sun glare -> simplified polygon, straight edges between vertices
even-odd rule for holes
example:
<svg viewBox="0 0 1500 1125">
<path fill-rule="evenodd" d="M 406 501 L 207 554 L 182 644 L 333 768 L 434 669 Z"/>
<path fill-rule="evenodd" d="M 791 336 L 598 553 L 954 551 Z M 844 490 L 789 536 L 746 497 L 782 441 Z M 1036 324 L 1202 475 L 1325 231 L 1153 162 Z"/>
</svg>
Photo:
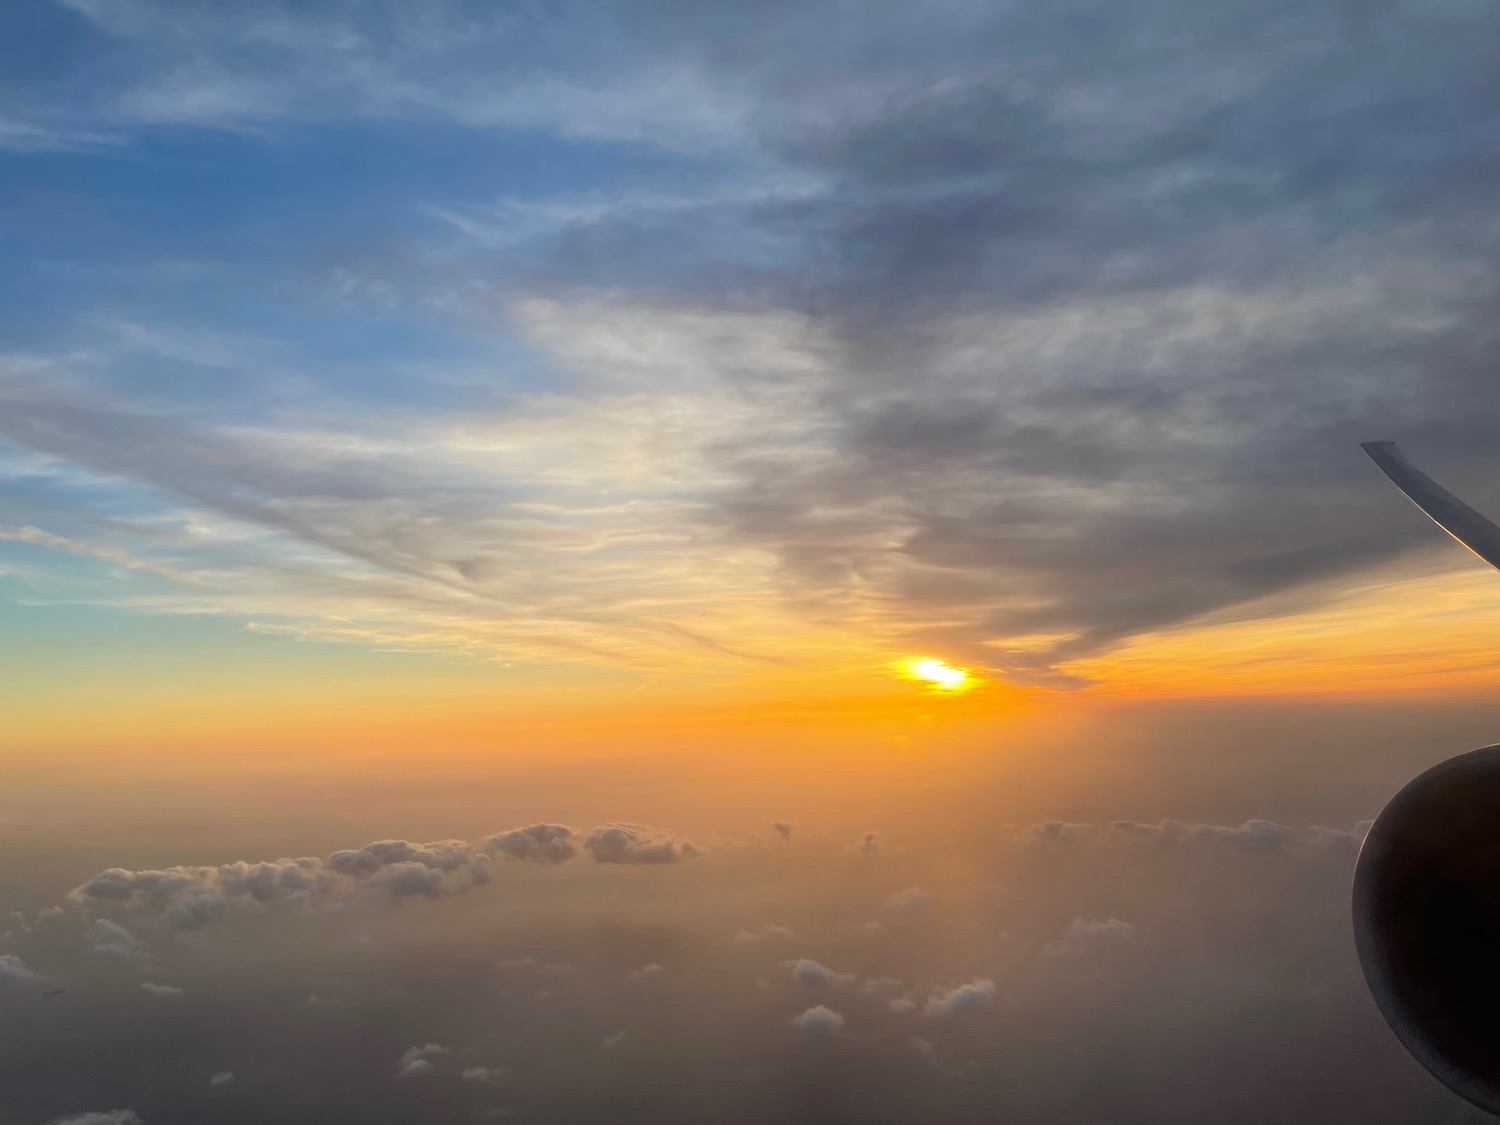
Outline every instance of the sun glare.
<svg viewBox="0 0 1500 1125">
<path fill-rule="evenodd" d="M 906 670 L 911 677 L 928 682 L 939 690 L 950 691 L 960 691 L 972 686 L 970 674 L 962 669 L 953 667 L 938 659 L 929 658 L 911 660 L 906 663 Z"/>
</svg>

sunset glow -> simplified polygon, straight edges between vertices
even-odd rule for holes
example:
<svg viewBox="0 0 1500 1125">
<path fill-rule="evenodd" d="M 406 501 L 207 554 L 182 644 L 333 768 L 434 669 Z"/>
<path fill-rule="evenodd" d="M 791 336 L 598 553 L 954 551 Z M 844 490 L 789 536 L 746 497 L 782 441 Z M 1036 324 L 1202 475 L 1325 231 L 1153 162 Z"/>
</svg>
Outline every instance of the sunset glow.
<svg viewBox="0 0 1500 1125">
<path fill-rule="evenodd" d="M 953 667 L 940 660 L 933 658 L 923 658 L 909 661 L 905 666 L 912 677 L 929 683 L 938 690 L 947 691 L 961 691 L 972 685 L 969 673 L 964 670 Z"/>
<path fill-rule="evenodd" d="M 1475 2 L 959 0 L 938 4 L 413 0 L 13 0 L 0 4 L 0 1080 L 4 1125 L 409 1125 L 413 1122 L 620 1125 L 1360 1122 L 1469 1121 L 1378 1022 L 1351 947 L 1347 892 L 1367 826 L 1405 781 L 1444 757 L 1500 740 L 1500 578 L 1399 494 L 1395 446 L 1456 496 L 1449 515 L 1500 514 L 1498 6 Z"/>
</svg>

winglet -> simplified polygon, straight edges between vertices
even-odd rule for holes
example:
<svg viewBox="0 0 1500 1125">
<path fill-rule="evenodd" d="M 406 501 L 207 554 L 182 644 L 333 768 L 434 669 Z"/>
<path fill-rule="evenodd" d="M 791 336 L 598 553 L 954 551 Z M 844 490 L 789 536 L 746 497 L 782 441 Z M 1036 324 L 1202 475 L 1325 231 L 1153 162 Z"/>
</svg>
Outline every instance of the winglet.
<svg viewBox="0 0 1500 1125">
<path fill-rule="evenodd" d="M 1500 569 L 1500 527 L 1476 511 L 1416 468 L 1392 441 L 1361 442 L 1361 447 L 1388 478 L 1420 509 L 1453 538 L 1491 566 Z"/>
</svg>

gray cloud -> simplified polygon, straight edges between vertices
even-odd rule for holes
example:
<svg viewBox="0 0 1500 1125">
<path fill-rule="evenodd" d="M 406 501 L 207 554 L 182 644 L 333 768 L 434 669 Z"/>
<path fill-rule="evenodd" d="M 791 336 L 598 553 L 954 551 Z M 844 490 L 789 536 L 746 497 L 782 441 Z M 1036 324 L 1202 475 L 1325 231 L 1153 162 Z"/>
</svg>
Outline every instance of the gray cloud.
<svg viewBox="0 0 1500 1125">
<path fill-rule="evenodd" d="M 374 841 L 360 848 L 335 851 L 325 861 L 314 857 L 134 871 L 122 868 L 105 869 L 66 894 L 68 903 L 86 910 L 140 912 L 157 915 L 177 930 L 195 931 L 235 911 L 251 912 L 272 906 L 297 906 L 334 899 L 352 887 L 376 888 L 396 899 L 442 897 L 487 884 L 494 878 L 490 853 L 548 864 L 562 863 L 577 853 L 577 832 L 564 826 L 540 824 L 491 835 L 477 845 L 454 839 L 419 844 L 397 839 Z M 619 823 L 599 826 L 584 838 L 582 848 L 599 864 L 661 865 L 698 856 L 699 848 L 660 829 Z M 100 955 L 122 959 L 144 958 L 146 950 L 128 929 L 106 918 L 94 919 L 89 940 Z"/>
<path fill-rule="evenodd" d="M 107 1111 L 95 1111 L 55 1119 L 50 1125 L 144 1125 L 141 1117 L 131 1110 L 118 1109 Z"/>
<path fill-rule="evenodd" d="M 403 1053 L 397 1063 L 397 1075 L 404 1078 L 424 1075 L 434 1068 L 436 1061 L 451 1054 L 451 1049 L 439 1044 L 430 1043 L 423 1045 L 413 1046 Z"/>
<path fill-rule="evenodd" d="M 845 1018 L 839 1013 L 823 1005 L 817 1005 L 802 1012 L 792 1020 L 793 1026 L 804 1032 L 829 1034 L 841 1031 L 845 1025 Z"/>
<path fill-rule="evenodd" d="M 537 824 L 492 835 L 483 841 L 485 847 L 513 859 L 554 864 L 565 862 L 577 854 L 576 832 L 567 826 L 548 824 Z"/>
<path fill-rule="evenodd" d="M 760 26 L 725 4 L 621 3 L 587 50 L 563 32 L 572 9 L 543 20 L 463 17 L 464 35 L 368 30 L 345 9 L 183 17 L 139 0 L 113 14 L 80 6 L 122 63 L 160 27 L 160 49 L 181 68 L 108 71 L 120 85 L 93 112 L 135 106 L 135 127 L 164 124 L 163 107 L 198 106 L 194 125 L 437 117 L 474 130 L 527 122 L 571 136 L 690 137 L 708 162 L 739 151 L 730 179 L 673 199 L 544 202 L 559 213 L 529 243 L 522 277 L 486 250 L 442 258 L 449 280 L 394 281 L 414 310 L 446 307 L 454 289 L 549 302 L 583 323 L 616 306 L 640 321 L 572 369 L 619 387 L 623 353 L 648 355 L 624 384 L 651 393 L 682 371 L 693 394 L 714 380 L 721 422 L 780 394 L 775 435 L 758 412 L 690 447 L 702 485 L 673 494 L 686 543 L 708 533 L 777 558 L 780 593 L 795 613 L 849 616 L 893 645 L 919 646 L 1015 676 L 1066 682 L 1058 667 L 1136 636 L 1274 596 L 1439 542 L 1382 488 L 1352 443 L 1389 434 L 1443 470 L 1493 458 L 1498 223 L 1491 190 L 1500 155 L 1492 124 L 1494 11 L 1396 2 L 1321 8 L 1248 0 L 1219 22 L 1164 0 L 1124 11 L 1094 0 L 1048 7 L 952 4 L 918 22 L 896 9 L 849 20 L 836 4 L 811 3 Z M 321 460 L 244 430 L 152 416 L 71 381 L 8 379 L 0 428 L 15 444 L 366 566 L 354 633 L 372 629 L 370 595 L 418 617 L 462 610 L 492 649 L 641 661 L 641 630 L 722 653 L 743 650 L 672 620 L 627 624 L 610 598 L 587 610 L 557 587 L 557 560 L 518 497 L 539 484 L 516 477 L 507 496 L 425 470 L 381 439 L 354 441 Z M 728 322 L 798 324 L 796 349 L 729 334 L 711 378 L 692 362 L 694 324 Z M 478 41 L 523 59 L 547 45 L 549 96 L 472 58 Z M 177 575 L 195 571 L 40 530 L 69 546 Z M 297 581 L 353 595 L 346 572 L 304 564 Z M 507 630 L 480 629 L 502 604 L 512 616 Z M 840 42 L 835 65 L 811 45 Z M 494 203 L 445 208 L 460 219 Z M 98 120 L 57 128 L 99 132 Z"/>
<path fill-rule="evenodd" d="M 505 895 L 444 896 L 442 909 L 312 909 L 244 900 L 230 924 L 184 936 L 152 915 L 149 899 L 93 900 L 90 908 L 143 911 L 139 936 L 152 955 L 146 979 L 186 989 L 182 1001 L 159 999 L 91 956 L 77 929 L 78 909 L 15 941 L 27 967 L 69 986 L 65 998 L 12 993 L 27 1019 L 0 1027 L 0 1073 L 20 1120 L 43 1122 L 83 1105 L 139 1104 L 153 1119 L 229 1112 L 247 1096 L 286 1118 L 338 1104 L 343 1119 L 393 1123 L 439 1112 L 462 1119 L 503 1100 L 584 1119 L 617 1109 L 643 1082 L 671 1084 L 671 1100 L 648 1103 L 662 1121 L 820 1121 L 834 1105 L 851 1120 L 918 1119 L 936 1103 L 959 1125 L 1043 1115 L 1066 1103 L 1079 1118 L 1142 1125 L 1296 1120 L 1295 1107 L 1319 1098 L 1332 1122 L 1390 1125 L 1454 1115 L 1457 1104 L 1403 1054 L 1373 1012 L 1346 933 L 1349 852 L 1304 829 L 1276 850 L 1251 850 L 1182 821 L 1176 843 L 1098 828 L 1066 846 L 1037 846 L 1003 824 L 971 837 L 942 817 L 927 832 L 902 824 L 903 847 L 870 868 L 835 837 L 805 841 L 793 862 L 781 848 L 730 849 L 712 864 L 679 864 L 665 880 L 511 867 Z M 947 873 L 921 912 L 871 935 L 846 930 L 897 886 Z M 812 952 L 808 991 L 778 943 L 729 941 L 745 920 L 772 916 Z M 363 883 L 338 874 L 320 895 L 355 895 Z M 669 973 L 625 986 L 631 968 L 669 964 Z M 750 1065 L 764 1066 L 757 1084 L 734 1085 Z M 222 1071 L 240 1078 L 217 1089 L 206 1081 Z M 81 1058 L 95 1086 L 76 1087 Z"/>
<path fill-rule="evenodd" d="M 932 1019 L 951 1016 L 963 1010 L 992 1004 L 996 989 L 995 982 L 985 979 L 978 979 L 932 995 L 927 1001 L 923 1009 L 924 1014 Z"/>
<path fill-rule="evenodd" d="M 11 954 L 0 954 L 0 986 L 7 986 L 31 984 L 39 982 L 41 978 L 30 970 L 18 955 Z"/>
<path fill-rule="evenodd" d="M 1251 852 L 1268 853 L 1279 852 L 1298 845 L 1342 849 L 1356 848 L 1369 822 L 1364 822 L 1353 832 L 1321 826 L 1312 826 L 1303 832 L 1265 819 L 1255 818 L 1234 827 L 1208 824 L 1187 825 L 1171 819 L 1152 825 L 1125 820 L 1113 822 L 1109 830 L 1117 840 L 1149 840 L 1165 846 L 1185 845 L 1193 842 L 1225 845 Z"/>
<path fill-rule="evenodd" d="M 842 973 L 833 970 L 809 958 L 802 958 L 797 960 L 785 962 L 784 967 L 790 968 L 793 979 L 808 988 L 840 986 L 851 984 L 857 979 L 856 974 Z"/>
<path fill-rule="evenodd" d="M 126 927 L 106 919 L 94 919 L 88 930 L 86 936 L 90 949 L 98 956 L 119 961 L 137 961 L 146 958 L 146 951 L 141 942 Z"/>
<path fill-rule="evenodd" d="M 610 864 L 666 864 L 697 856 L 699 850 L 688 841 L 679 841 L 669 834 L 644 826 L 618 823 L 599 826 L 583 840 L 583 847 L 596 862 Z"/>
<path fill-rule="evenodd" d="M 1044 952 L 1052 956 L 1069 956 L 1082 954 L 1102 942 L 1108 943 L 1131 938 L 1135 932 L 1135 926 L 1114 917 L 1103 919 L 1085 919 L 1080 917 L 1075 919 L 1061 935 L 1046 946 Z"/>
<path fill-rule="evenodd" d="M 788 167 L 826 178 L 828 191 L 762 209 L 758 219 L 785 239 L 787 275 L 762 283 L 773 306 L 798 309 L 830 335 L 814 372 L 762 371 L 802 386 L 809 441 L 779 449 L 744 441 L 724 449 L 724 468 L 740 478 L 714 498 L 729 533 L 777 552 L 789 598 L 813 611 L 846 614 L 876 600 L 894 637 L 1016 675 L 1056 678 L 1056 666 L 1123 640 L 1440 543 L 1383 490 L 1354 444 L 1387 433 L 1440 462 L 1493 457 L 1497 413 L 1484 358 L 1495 350 L 1497 212 L 1488 185 L 1500 164 L 1490 113 L 1496 61 L 1471 46 L 1500 32 L 1494 11 L 1370 5 L 1344 20 L 1266 0 L 1210 24 L 1167 2 L 1124 11 L 1094 2 L 998 9 L 949 8 L 919 28 L 895 13 L 863 20 L 835 69 L 795 48 L 733 56 L 727 71 L 758 94 L 765 150 Z M 742 27 L 718 9 L 696 27 Z M 815 5 L 798 17 L 812 29 L 831 12 Z"/>
<path fill-rule="evenodd" d="M 1068 823 L 1058 820 L 1049 820 L 1029 826 L 1023 836 L 1038 843 L 1058 843 L 1086 837 L 1092 833 L 1092 825 Z"/>
</svg>

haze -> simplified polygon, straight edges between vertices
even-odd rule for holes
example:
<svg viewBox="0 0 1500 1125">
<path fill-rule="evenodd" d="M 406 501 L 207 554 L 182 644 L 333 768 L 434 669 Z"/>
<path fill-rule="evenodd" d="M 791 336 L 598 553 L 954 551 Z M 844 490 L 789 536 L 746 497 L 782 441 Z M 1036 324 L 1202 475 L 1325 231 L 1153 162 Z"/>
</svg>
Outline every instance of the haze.
<svg viewBox="0 0 1500 1125">
<path fill-rule="evenodd" d="M 1373 470 L 1357 443 L 1388 438 L 1481 510 L 1500 513 L 1498 11 L 1470 0 L 812 3 L 19 2 L 0 6 L 0 1115 L 17 1125 L 465 1122 L 1421 1123 L 1480 1121 L 1404 1054 L 1366 994 L 1349 936 L 1348 882 L 1365 823 L 1424 765 L 1500 738 L 1500 579 L 1445 538 Z"/>
</svg>

